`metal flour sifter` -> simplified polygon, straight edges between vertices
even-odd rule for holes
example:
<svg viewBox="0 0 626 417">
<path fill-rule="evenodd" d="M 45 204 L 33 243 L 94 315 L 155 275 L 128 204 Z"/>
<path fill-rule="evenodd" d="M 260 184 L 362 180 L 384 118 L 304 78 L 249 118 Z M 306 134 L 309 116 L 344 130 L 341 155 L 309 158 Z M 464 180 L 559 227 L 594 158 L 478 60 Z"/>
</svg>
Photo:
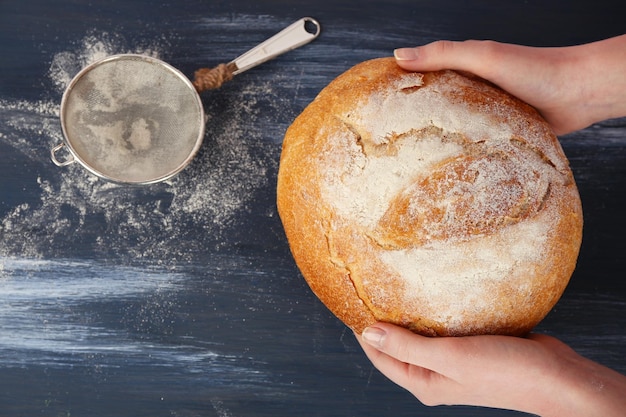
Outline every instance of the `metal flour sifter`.
<svg viewBox="0 0 626 417">
<path fill-rule="evenodd" d="M 156 58 L 134 54 L 123 54 L 107 57 L 84 68 L 70 82 L 63 95 L 60 112 L 61 125 L 65 141 L 51 148 L 51 160 L 58 166 L 66 166 L 77 162 L 93 174 L 108 181 L 126 184 L 151 184 L 168 179 L 180 172 L 194 157 L 201 145 L 205 131 L 205 116 L 199 92 L 218 87 L 233 76 L 307 43 L 319 36 L 320 26 L 316 20 L 306 17 L 295 22 L 264 42 L 227 64 L 222 64 L 215 68 L 197 70 L 193 83 L 176 68 Z M 64 147 L 67 151 L 62 158 L 56 156 Z"/>
</svg>

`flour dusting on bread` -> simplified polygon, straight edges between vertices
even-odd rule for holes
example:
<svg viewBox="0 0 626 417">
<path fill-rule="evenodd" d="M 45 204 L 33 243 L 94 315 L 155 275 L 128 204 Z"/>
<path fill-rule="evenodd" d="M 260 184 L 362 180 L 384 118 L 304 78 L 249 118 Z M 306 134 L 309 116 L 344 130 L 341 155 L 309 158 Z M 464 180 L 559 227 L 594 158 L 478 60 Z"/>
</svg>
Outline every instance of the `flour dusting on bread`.
<svg viewBox="0 0 626 417">
<path fill-rule="evenodd" d="M 314 291 L 340 318 L 356 331 L 375 320 L 391 321 L 423 334 L 453 335 L 495 333 L 520 334 L 530 330 L 558 300 L 574 268 L 581 240 L 582 210 L 568 162 L 551 130 L 533 109 L 495 87 L 477 79 L 449 71 L 422 74 L 402 71 L 390 60 L 381 59 L 360 64 L 333 81 L 297 119 L 286 134 L 279 174 L 278 199 L 279 209 L 296 261 Z M 353 299 L 356 307 L 344 308 L 343 304 Z M 350 309 L 365 309 L 357 313 L 353 319 Z"/>
</svg>

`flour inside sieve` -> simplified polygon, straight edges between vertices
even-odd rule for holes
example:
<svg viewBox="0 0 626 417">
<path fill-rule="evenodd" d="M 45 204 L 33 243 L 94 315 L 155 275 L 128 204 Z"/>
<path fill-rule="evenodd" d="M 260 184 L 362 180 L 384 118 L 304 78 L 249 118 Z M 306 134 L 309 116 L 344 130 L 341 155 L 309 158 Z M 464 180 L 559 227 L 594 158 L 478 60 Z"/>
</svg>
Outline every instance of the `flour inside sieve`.
<svg viewBox="0 0 626 417">
<path fill-rule="evenodd" d="M 191 82 L 176 69 L 157 59 L 140 55 L 126 54 L 113 56 L 95 63 L 81 71 L 71 82 L 64 95 L 61 107 L 61 121 L 67 144 L 75 158 L 95 174 L 112 181 L 127 183 L 151 183 L 168 178 L 183 169 L 199 149 L 204 133 L 204 114 L 201 101 Z"/>
</svg>

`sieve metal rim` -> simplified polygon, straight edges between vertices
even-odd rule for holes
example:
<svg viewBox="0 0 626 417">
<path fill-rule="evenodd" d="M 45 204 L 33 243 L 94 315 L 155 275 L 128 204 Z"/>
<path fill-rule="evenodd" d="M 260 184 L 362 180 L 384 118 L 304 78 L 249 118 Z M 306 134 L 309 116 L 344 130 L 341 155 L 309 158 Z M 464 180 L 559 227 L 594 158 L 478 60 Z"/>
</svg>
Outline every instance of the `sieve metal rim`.
<svg viewBox="0 0 626 417">
<path fill-rule="evenodd" d="M 202 101 L 193 84 L 181 71 L 169 64 L 159 59 L 147 55 L 128 53 L 111 55 L 87 65 L 74 76 L 66 88 L 62 97 L 60 108 L 60 120 L 64 141 L 53 148 L 51 154 L 53 162 L 59 166 L 63 166 L 78 162 L 88 171 L 100 178 L 114 183 L 143 185 L 157 183 L 171 178 L 184 169 L 196 155 L 202 144 L 205 134 L 205 116 Z M 180 79 L 193 95 L 198 111 L 198 135 L 190 152 L 185 159 L 175 168 L 163 174 L 141 181 L 129 180 L 99 171 L 81 157 L 80 153 L 74 147 L 66 126 L 66 110 L 69 99 L 74 87 L 84 76 L 98 67 L 118 60 L 126 60 L 143 61 L 163 68 L 173 75 Z M 71 159 L 64 161 L 59 161 L 56 157 L 56 152 L 66 146 L 71 155 Z"/>
</svg>

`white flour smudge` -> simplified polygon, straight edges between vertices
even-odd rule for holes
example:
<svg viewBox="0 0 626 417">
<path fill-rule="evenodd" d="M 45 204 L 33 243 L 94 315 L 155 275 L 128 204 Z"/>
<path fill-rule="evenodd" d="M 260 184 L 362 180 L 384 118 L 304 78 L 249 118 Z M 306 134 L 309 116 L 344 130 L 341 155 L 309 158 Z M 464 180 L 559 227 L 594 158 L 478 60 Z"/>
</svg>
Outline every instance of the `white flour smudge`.
<svg viewBox="0 0 626 417">
<path fill-rule="evenodd" d="M 120 186 L 97 179 L 77 163 L 60 169 L 50 162 L 50 148 L 63 141 L 59 118 L 60 101 L 14 102 L 0 100 L 0 116 L 5 122 L 0 128 L 0 142 L 11 147 L 21 157 L 29 159 L 29 166 L 37 167 L 40 198 L 36 204 L 31 200 L 16 205 L 0 215 L 0 256 L 25 256 L 29 257 L 74 255 L 76 250 L 128 259 L 153 259 L 163 262 L 191 259 L 208 249 L 221 247 L 225 239 L 224 232 L 238 220 L 236 214 L 250 211 L 251 198 L 257 189 L 266 185 L 268 170 L 277 168 L 278 144 L 263 142 L 263 135 L 277 136 L 283 133 L 265 132 L 254 124 L 260 118 L 258 105 L 280 107 L 281 103 L 274 98 L 268 82 L 237 86 L 239 90 L 228 96 L 220 106 L 227 106 L 217 121 L 206 115 L 212 128 L 205 137 L 202 149 L 189 166 L 174 178 L 163 183 L 142 187 Z M 52 58 L 48 77 L 55 90 L 50 95 L 60 96 L 74 75 L 84 66 L 110 55 L 121 53 L 140 53 L 158 58 L 164 52 L 161 45 L 127 48 L 123 40 L 105 33 L 87 35 L 73 50 L 56 53 Z"/>
</svg>

